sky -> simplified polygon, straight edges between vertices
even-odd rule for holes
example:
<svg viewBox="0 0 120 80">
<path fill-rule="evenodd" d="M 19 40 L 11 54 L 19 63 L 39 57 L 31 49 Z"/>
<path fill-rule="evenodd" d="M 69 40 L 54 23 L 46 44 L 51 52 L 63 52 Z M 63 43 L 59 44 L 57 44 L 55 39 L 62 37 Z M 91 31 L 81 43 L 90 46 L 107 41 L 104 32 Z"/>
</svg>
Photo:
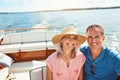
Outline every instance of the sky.
<svg viewBox="0 0 120 80">
<path fill-rule="evenodd" d="M 83 8 L 86 7 L 84 8 L 93 7 L 99 6 L 97 7 L 101 6 L 99 7 L 114 6 L 120 6 L 120 0 L 0 0 L 0 12 L 22 12 L 35 11 L 50 10 L 57 10 L 61 9 L 76 8 Z"/>
</svg>

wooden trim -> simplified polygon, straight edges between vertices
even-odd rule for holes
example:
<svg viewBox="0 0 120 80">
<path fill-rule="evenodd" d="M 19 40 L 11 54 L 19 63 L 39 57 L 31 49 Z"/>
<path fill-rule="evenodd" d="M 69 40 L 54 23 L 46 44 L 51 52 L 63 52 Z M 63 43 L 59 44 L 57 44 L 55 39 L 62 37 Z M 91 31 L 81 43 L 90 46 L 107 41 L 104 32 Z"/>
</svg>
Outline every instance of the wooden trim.
<svg viewBox="0 0 120 80">
<path fill-rule="evenodd" d="M 51 54 L 55 51 L 55 49 L 47 50 L 48 49 L 44 50 L 32 51 L 21 52 L 13 53 L 6 54 L 9 56 L 13 58 L 14 60 L 14 62 L 22 62 L 36 60 L 44 60 Z"/>
</svg>

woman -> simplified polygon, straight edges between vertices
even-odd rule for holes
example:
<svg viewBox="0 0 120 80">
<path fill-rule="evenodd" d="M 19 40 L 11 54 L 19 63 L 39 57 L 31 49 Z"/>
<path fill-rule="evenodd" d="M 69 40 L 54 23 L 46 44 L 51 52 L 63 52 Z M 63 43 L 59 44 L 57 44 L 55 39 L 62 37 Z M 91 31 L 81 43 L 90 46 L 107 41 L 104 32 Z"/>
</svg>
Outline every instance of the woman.
<svg viewBox="0 0 120 80">
<path fill-rule="evenodd" d="M 78 49 L 81 44 L 85 42 L 86 38 L 85 36 L 78 34 L 77 33 L 77 29 L 72 26 L 69 26 L 65 28 L 62 32 L 62 33 L 57 35 L 52 38 L 52 41 L 53 43 L 57 48 L 56 52 L 55 52 L 49 56 L 46 60 L 47 71 L 46 74 L 46 80 L 84 80 L 82 79 L 83 77 L 83 68 L 82 70 L 85 61 L 86 59 L 84 55 L 78 50 L 80 49 Z"/>
</svg>

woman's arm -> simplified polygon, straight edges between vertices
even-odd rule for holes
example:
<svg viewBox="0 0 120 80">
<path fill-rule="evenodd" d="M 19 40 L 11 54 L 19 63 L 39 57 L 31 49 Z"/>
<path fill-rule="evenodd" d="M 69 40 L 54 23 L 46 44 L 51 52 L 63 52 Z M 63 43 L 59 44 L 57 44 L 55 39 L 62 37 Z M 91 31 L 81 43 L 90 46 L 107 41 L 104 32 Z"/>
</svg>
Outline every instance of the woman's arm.
<svg viewBox="0 0 120 80">
<path fill-rule="evenodd" d="M 52 71 L 48 68 L 50 67 L 46 66 L 46 80 L 53 80 Z"/>
<path fill-rule="evenodd" d="M 79 77 L 78 80 L 83 80 L 83 66 L 80 71 Z"/>
</svg>

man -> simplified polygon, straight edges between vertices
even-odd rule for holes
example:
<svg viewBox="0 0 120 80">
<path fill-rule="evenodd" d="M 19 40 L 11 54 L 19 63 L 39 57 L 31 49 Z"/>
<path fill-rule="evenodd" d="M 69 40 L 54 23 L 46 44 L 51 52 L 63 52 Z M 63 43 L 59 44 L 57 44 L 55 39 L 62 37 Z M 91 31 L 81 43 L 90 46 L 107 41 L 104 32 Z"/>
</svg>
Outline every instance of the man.
<svg viewBox="0 0 120 80">
<path fill-rule="evenodd" d="M 120 75 L 120 53 L 117 52 L 112 50 L 113 49 L 110 49 L 106 47 L 102 46 L 102 44 L 105 38 L 104 34 L 104 30 L 103 30 L 102 26 L 95 24 L 88 26 L 88 28 L 86 30 L 87 41 L 89 46 L 87 46 L 81 47 L 81 51 L 83 52 L 86 57 L 86 62 L 84 66 L 84 80 L 116 80 L 117 76 Z"/>
</svg>

